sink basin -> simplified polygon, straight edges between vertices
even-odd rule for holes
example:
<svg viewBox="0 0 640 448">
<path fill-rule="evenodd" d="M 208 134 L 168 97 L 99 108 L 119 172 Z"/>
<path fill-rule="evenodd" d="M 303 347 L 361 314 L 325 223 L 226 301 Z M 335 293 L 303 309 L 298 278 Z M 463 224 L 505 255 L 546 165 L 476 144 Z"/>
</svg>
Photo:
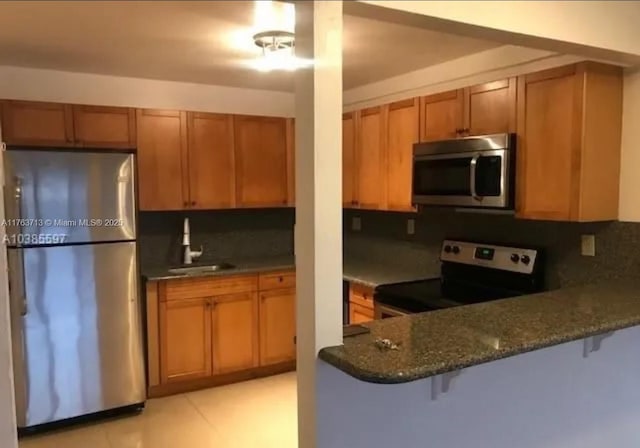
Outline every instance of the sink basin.
<svg viewBox="0 0 640 448">
<path fill-rule="evenodd" d="M 191 275 L 205 273 L 210 272 L 214 272 L 231 269 L 235 267 L 234 265 L 227 263 L 218 263 L 220 264 L 209 265 L 195 266 L 176 268 L 172 268 L 168 270 L 169 273 L 176 274 Z"/>
</svg>

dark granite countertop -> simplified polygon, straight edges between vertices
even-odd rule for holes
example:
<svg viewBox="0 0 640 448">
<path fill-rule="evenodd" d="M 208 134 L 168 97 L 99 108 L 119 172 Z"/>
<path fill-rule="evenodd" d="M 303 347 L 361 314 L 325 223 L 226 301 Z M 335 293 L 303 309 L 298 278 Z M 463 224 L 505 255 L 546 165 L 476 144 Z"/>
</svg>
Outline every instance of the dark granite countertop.
<svg viewBox="0 0 640 448">
<path fill-rule="evenodd" d="M 419 269 L 395 268 L 393 264 L 389 264 L 358 259 L 349 259 L 344 261 L 343 271 L 345 280 L 359 283 L 371 287 L 375 287 L 381 284 L 415 280 L 425 278 L 438 278 L 440 273 L 434 272 L 426 273 Z M 290 269 L 296 267 L 293 255 L 277 257 L 265 257 L 253 259 L 224 260 L 234 265 L 234 268 L 213 272 L 204 272 L 196 274 L 190 274 L 189 277 L 212 276 L 220 276 Z M 183 274 L 175 274 L 168 272 L 168 267 L 143 270 L 143 276 L 148 280 L 163 280 L 187 277 Z"/>
<path fill-rule="evenodd" d="M 359 283 L 373 288 L 383 284 L 411 281 L 420 279 L 437 278 L 440 276 L 439 269 L 439 262 L 437 265 L 437 270 L 427 271 L 420 267 L 404 266 L 399 266 L 393 262 L 385 263 L 360 259 L 348 259 L 343 262 L 343 271 L 344 279 L 353 282 Z"/>
<path fill-rule="evenodd" d="M 295 261 L 293 255 L 276 257 L 264 257 L 252 259 L 222 260 L 234 265 L 234 268 L 213 272 L 205 272 L 187 275 L 181 274 L 175 274 L 168 271 L 168 268 L 164 267 L 144 269 L 142 273 L 146 280 L 155 281 L 189 277 L 224 276 L 291 269 L 295 268 Z M 206 265 L 207 263 L 203 262 L 201 263 L 194 263 L 193 266 Z"/>
<path fill-rule="evenodd" d="M 412 381 L 592 336 L 640 324 L 640 281 L 628 282 L 611 282 L 594 285 L 561 289 L 544 293 L 376 321 L 364 324 L 371 329 L 370 333 L 344 339 L 344 345 L 325 348 L 320 351 L 320 358 L 352 376 L 364 381 L 376 383 L 400 383 Z M 380 350 L 373 342 L 378 338 L 386 338 L 399 345 L 399 350 Z"/>
</svg>

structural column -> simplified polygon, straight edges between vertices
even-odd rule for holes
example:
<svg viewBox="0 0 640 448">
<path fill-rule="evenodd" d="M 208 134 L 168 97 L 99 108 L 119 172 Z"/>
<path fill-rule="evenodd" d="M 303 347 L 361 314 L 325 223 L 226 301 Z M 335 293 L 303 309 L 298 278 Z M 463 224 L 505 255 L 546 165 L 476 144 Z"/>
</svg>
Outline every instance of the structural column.
<svg viewBox="0 0 640 448">
<path fill-rule="evenodd" d="M 0 448 L 17 448 L 17 437 L 14 398 L 13 378 L 10 329 L 8 279 L 7 262 L 7 256 L 3 241 L 6 235 L 6 230 L 4 226 L 0 226 L 0 239 L 3 247 L 0 251 Z M 4 170 L 2 161 L 4 157 L 4 144 L 0 143 L 0 186 L 4 184 Z M 0 222 L 5 219 L 4 203 L 0 200 Z M 2 141 L 2 133 L 0 128 L 0 142 Z"/>
<path fill-rule="evenodd" d="M 342 1 L 296 1 L 296 57 L 315 61 L 312 66 L 299 70 L 296 74 L 296 210 L 295 243 L 297 278 L 297 347 L 299 448 L 313 448 L 318 446 L 316 428 L 316 382 L 317 354 L 322 347 L 342 344 L 342 139 L 341 135 L 342 97 Z"/>
</svg>

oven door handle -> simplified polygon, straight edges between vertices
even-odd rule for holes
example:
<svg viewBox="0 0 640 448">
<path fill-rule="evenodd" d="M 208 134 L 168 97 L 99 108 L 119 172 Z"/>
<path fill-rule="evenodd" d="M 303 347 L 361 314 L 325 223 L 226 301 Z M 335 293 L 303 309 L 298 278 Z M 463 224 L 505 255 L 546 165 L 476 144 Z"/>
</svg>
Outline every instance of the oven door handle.
<svg viewBox="0 0 640 448">
<path fill-rule="evenodd" d="M 470 189 L 471 195 L 475 200 L 482 201 L 483 197 L 477 194 L 476 187 L 476 179 L 477 163 L 481 156 L 481 154 L 475 154 L 470 162 Z"/>
</svg>

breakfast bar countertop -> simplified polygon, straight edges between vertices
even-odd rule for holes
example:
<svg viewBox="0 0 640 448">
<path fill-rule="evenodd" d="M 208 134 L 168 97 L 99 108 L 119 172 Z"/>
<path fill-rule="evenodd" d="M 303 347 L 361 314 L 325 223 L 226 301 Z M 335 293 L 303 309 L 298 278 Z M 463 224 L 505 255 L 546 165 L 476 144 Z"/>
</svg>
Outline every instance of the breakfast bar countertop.
<svg viewBox="0 0 640 448">
<path fill-rule="evenodd" d="M 321 359 L 352 376 L 363 381 L 375 383 L 402 383 L 417 380 L 516 355 L 633 326 L 640 325 L 640 281 L 617 281 L 555 290 L 542 293 L 369 322 L 364 325 L 371 329 L 369 333 L 343 339 L 343 345 L 323 348 L 319 355 Z M 387 339 L 396 345 L 397 349 L 380 348 L 379 339 Z"/>
</svg>

